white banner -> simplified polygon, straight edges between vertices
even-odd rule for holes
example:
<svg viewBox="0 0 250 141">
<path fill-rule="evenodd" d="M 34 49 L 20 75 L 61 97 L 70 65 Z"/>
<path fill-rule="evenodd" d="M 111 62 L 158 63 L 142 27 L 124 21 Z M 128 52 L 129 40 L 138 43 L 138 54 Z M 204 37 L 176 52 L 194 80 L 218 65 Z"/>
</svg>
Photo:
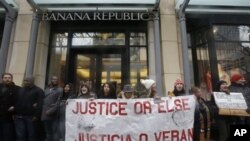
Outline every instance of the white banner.
<svg viewBox="0 0 250 141">
<path fill-rule="evenodd" d="M 238 93 L 232 92 L 230 94 L 226 94 L 223 92 L 213 92 L 214 97 L 216 104 L 219 108 L 226 109 L 247 109 L 247 105 L 244 97 L 242 93 Z"/>
<path fill-rule="evenodd" d="M 145 99 L 117 100 L 95 99 L 96 100 L 73 99 L 69 100 L 66 110 L 66 141 L 177 141 L 179 140 L 192 141 L 195 103 L 195 99 L 194 96 L 181 96 L 179 97 L 173 97 L 170 99 L 165 97 L 158 101 L 157 102 L 152 99 Z"/>
</svg>

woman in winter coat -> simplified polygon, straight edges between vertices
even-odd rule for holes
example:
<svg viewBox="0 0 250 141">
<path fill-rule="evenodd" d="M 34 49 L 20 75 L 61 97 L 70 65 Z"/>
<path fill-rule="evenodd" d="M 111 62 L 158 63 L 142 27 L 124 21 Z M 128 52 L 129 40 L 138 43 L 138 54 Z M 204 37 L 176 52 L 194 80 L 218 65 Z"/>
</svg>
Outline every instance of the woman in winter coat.
<svg viewBox="0 0 250 141">
<path fill-rule="evenodd" d="M 58 127 L 60 141 L 65 141 L 65 126 L 66 116 L 65 118 L 66 111 L 66 107 L 67 101 L 69 98 L 73 98 L 73 85 L 70 83 L 66 83 L 63 89 L 63 94 L 60 98 L 58 102 L 58 109 L 57 109 L 59 112 L 59 129 Z"/>
<path fill-rule="evenodd" d="M 184 96 L 185 94 L 184 84 L 182 80 L 178 79 L 177 79 L 174 84 L 174 90 L 172 91 L 168 91 L 168 94 L 167 95 L 171 97 L 176 96 Z"/>
<path fill-rule="evenodd" d="M 210 111 L 208 106 L 205 100 L 201 97 L 202 93 L 201 94 L 201 89 L 197 87 L 192 87 L 190 90 L 190 94 L 194 94 L 196 98 L 196 104 L 194 120 L 194 125 L 193 140 L 196 141 L 200 141 L 209 140 L 210 138 L 210 132 L 211 120 Z"/>
</svg>

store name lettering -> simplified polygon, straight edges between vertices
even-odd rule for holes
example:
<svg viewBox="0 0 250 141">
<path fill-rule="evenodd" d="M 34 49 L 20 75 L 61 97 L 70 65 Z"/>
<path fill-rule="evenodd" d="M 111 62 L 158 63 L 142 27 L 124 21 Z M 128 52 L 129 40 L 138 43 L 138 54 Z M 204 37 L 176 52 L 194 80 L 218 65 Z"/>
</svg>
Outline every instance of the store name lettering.
<svg viewBox="0 0 250 141">
<path fill-rule="evenodd" d="M 64 21 L 68 20 L 72 21 L 77 20 L 88 20 L 86 21 L 95 20 L 130 20 L 134 21 L 145 20 L 150 20 L 152 16 L 151 17 L 150 13 L 142 13 L 136 12 L 138 13 L 124 12 L 97 12 L 89 13 L 76 12 L 72 13 L 43 13 L 42 20 L 47 21 L 58 21 L 62 20 Z"/>
</svg>

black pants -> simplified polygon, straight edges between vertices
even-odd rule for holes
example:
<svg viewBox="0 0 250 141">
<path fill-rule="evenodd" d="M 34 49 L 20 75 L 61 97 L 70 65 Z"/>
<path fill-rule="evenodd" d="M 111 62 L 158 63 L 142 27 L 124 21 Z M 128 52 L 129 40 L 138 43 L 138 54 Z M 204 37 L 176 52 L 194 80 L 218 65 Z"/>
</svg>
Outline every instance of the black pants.
<svg viewBox="0 0 250 141">
<path fill-rule="evenodd" d="M 0 141 L 15 141 L 15 136 L 14 125 L 13 121 L 0 121 Z"/>
</svg>

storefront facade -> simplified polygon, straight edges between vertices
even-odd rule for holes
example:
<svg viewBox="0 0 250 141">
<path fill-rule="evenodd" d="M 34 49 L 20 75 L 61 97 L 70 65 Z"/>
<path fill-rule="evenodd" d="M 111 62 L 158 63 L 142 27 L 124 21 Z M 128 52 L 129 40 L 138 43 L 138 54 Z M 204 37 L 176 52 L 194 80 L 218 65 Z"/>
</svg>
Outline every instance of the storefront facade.
<svg viewBox="0 0 250 141">
<path fill-rule="evenodd" d="M 107 81 L 111 81 L 117 84 L 118 87 L 122 87 L 122 85 L 130 83 L 135 86 L 141 79 L 150 78 L 155 79 L 156 75 L 155 71 L 154 38 L 153 28 L 154 28 L 153 19 L 153 11 L 156 1 L 148 1 L 148 5 L 143 3 L 131 9 L 119 10 L 118 5 L 123 6 L 123 4 L 112 5 L 112 11 L 98 9 L 98 11 L 80 10 L 71 9 L 50 11 L 42 10 L 42 6 L 37 3 L 34 5 L 41 6 L 37 9 L 29 0 L 28 2 L 16 1 L 19 7 L 14 36 L 12 40 L 13 44 L 9 52 L 11 56 L 6 66 L 6 71 L 14 73 L 14 80 L 20 86 L 25 75 L 33 74 L 36 78 L 36 83 L 43 88 L 49 82 L 49 78 L 53 75 L 59 76 L 62 84 L 66 82 L 73 82 L 76 86 L 83 81 L 88 81 L 93 87 L 92 89 L 97 92 L 101 84 Z M 34 34 L 35 29 L 36 25 L 38 28 L 37 34 Z M 35 49 L 30 49 L 34 47 L 34 40 L 36 40 Z M 94 4 L 95 7 L 103 4 Z M 124 6 L 131 6 L 129 3 Z M 19 63 L 16 63 L 17 59 Z"/>
<path fill-rule="evenodd" d="M 99 7 L 98 11 L 91 9 L 78 10 L 81 8 L 70 5 L 65 6 L 59 2 L 54 5 L 48 1 L 39 4 L 37 0 L 31 1 L 15 0 L 18 7 L 18 14 L 13 26 L 9 46 L 5 71 L 13 73 L 15 83 L 21 86 L 24 74 L 31 74 L 35 76 L 37 85 L 43 88 L 49 83 L 49 78 L 53 75 L 59 76 L 62 84 L 66 82 L 71 82 L 78 86 L 81 81 L 88 81 L 92 86 L 92 90 L 97 92 L 103 82 L 110 81 L 116 83 L 117 87 L 121 87 L 125 84 L 130 83 L 135 86 L 142 79 L 149 78 L 157 80 L 158 85 L 164 94 L 173 89 L 174 81 L 178 78 L 184 79 L 185 74 L 190 76 L 190 85 L 199 85 L 211 89 L 209 81 L 210 80 L 212 86 L 219 79 L 218 62 L 220 62 L 226 71 L 234 71 L 230 68 L 238 68 L 244 66 L 241 70 L 248 70 L 247 55 L 240 55 L 235 57 L 235 61 L 231 61 L 225 58 L 232 58 L 231 54 L 237 54 L 232 51 L 241 52 L 241 49 L 248 50 L 244 47 L 242 48 L 238 47 L 240 39 L 236 40 L 239 32 L 239 26 L 249 26 L 248 15 L 245 14 L 247 8 L 233 4 L 229 6 L 245 10 L 238 12 L 235 16 L 228 13 L 221 14 L 216 11 L 212 14 L 209 14 L 209 9 L 201 13 L 192 11 L 196 4 L 195 1 L 190 0 L 189 4 L 186 9 L 187 35 L 189 49 L 187 53 L 189 57 L 189 68 L 184 68 L 183 59 L 184 53 L 182 52 L 181 33 L 183 32 L 179 27 L 178 8 L 183 1 L 167 0 L 161 0 L 158 9 L 159 18 L 155 16 L 154 9 L 158 1 L 147 5 L 142 3 L 149 3 L 152 1 L 145 1 L 139 3 L 140 7 L 124 8 L 132 5 L 124 2 L 126 4 L 110 4 L 113 10 L 107 10 L 108 6 L 102 9 L 103 3 L 85 4 L 88 7 Z M 230 35 L 230 39 L 226 40 L 221 34 Z M 155 27 L 159 21 L 159 32 Z M 235 30 L 234 35 L 226 31 Z M 30 50 L 32 46 L 35 42 L 35 50 Z M 222 32 L 220 35 L 213 33 L 217 29 L 217 33 Z M 190 74 L 186 74 L 186 70 L 190 70 Z M 218 4 L 217 8 L 224 9 Z M 37 26 L 37 33 L 33 28 Z M 241 42 L 247 44 L 249 40 Z M 203 5 L 209 5 L 204 2 Z M 239 63 L 231 63 L 236 61 Z"/>
<path fill-rule="evenodd" d="M 190 67 L 193 73 L 193 84 L 201 87 L 205 89 L 209 92 L 213 91 L 216 87 L 216 83 L 220 80 L 225 80 L 230 86 L 231 82 L 231 77 L 235 74 L 240 74 L 244 75 L 248 83 L 250 79 L 249 70 L 249 44 L 250 34 L 249 25 L 250 21 L 249 10 L 250 2 L 244 0 L 236 2 L 232 1 L 226 3 L 222 1 L 212 1 L 208 2 L 204 1 L 200 3 L 191 0 L 186 10 L 187 28 L 190 55 L 192 59 L 192 63 Z"/>
</svg>

